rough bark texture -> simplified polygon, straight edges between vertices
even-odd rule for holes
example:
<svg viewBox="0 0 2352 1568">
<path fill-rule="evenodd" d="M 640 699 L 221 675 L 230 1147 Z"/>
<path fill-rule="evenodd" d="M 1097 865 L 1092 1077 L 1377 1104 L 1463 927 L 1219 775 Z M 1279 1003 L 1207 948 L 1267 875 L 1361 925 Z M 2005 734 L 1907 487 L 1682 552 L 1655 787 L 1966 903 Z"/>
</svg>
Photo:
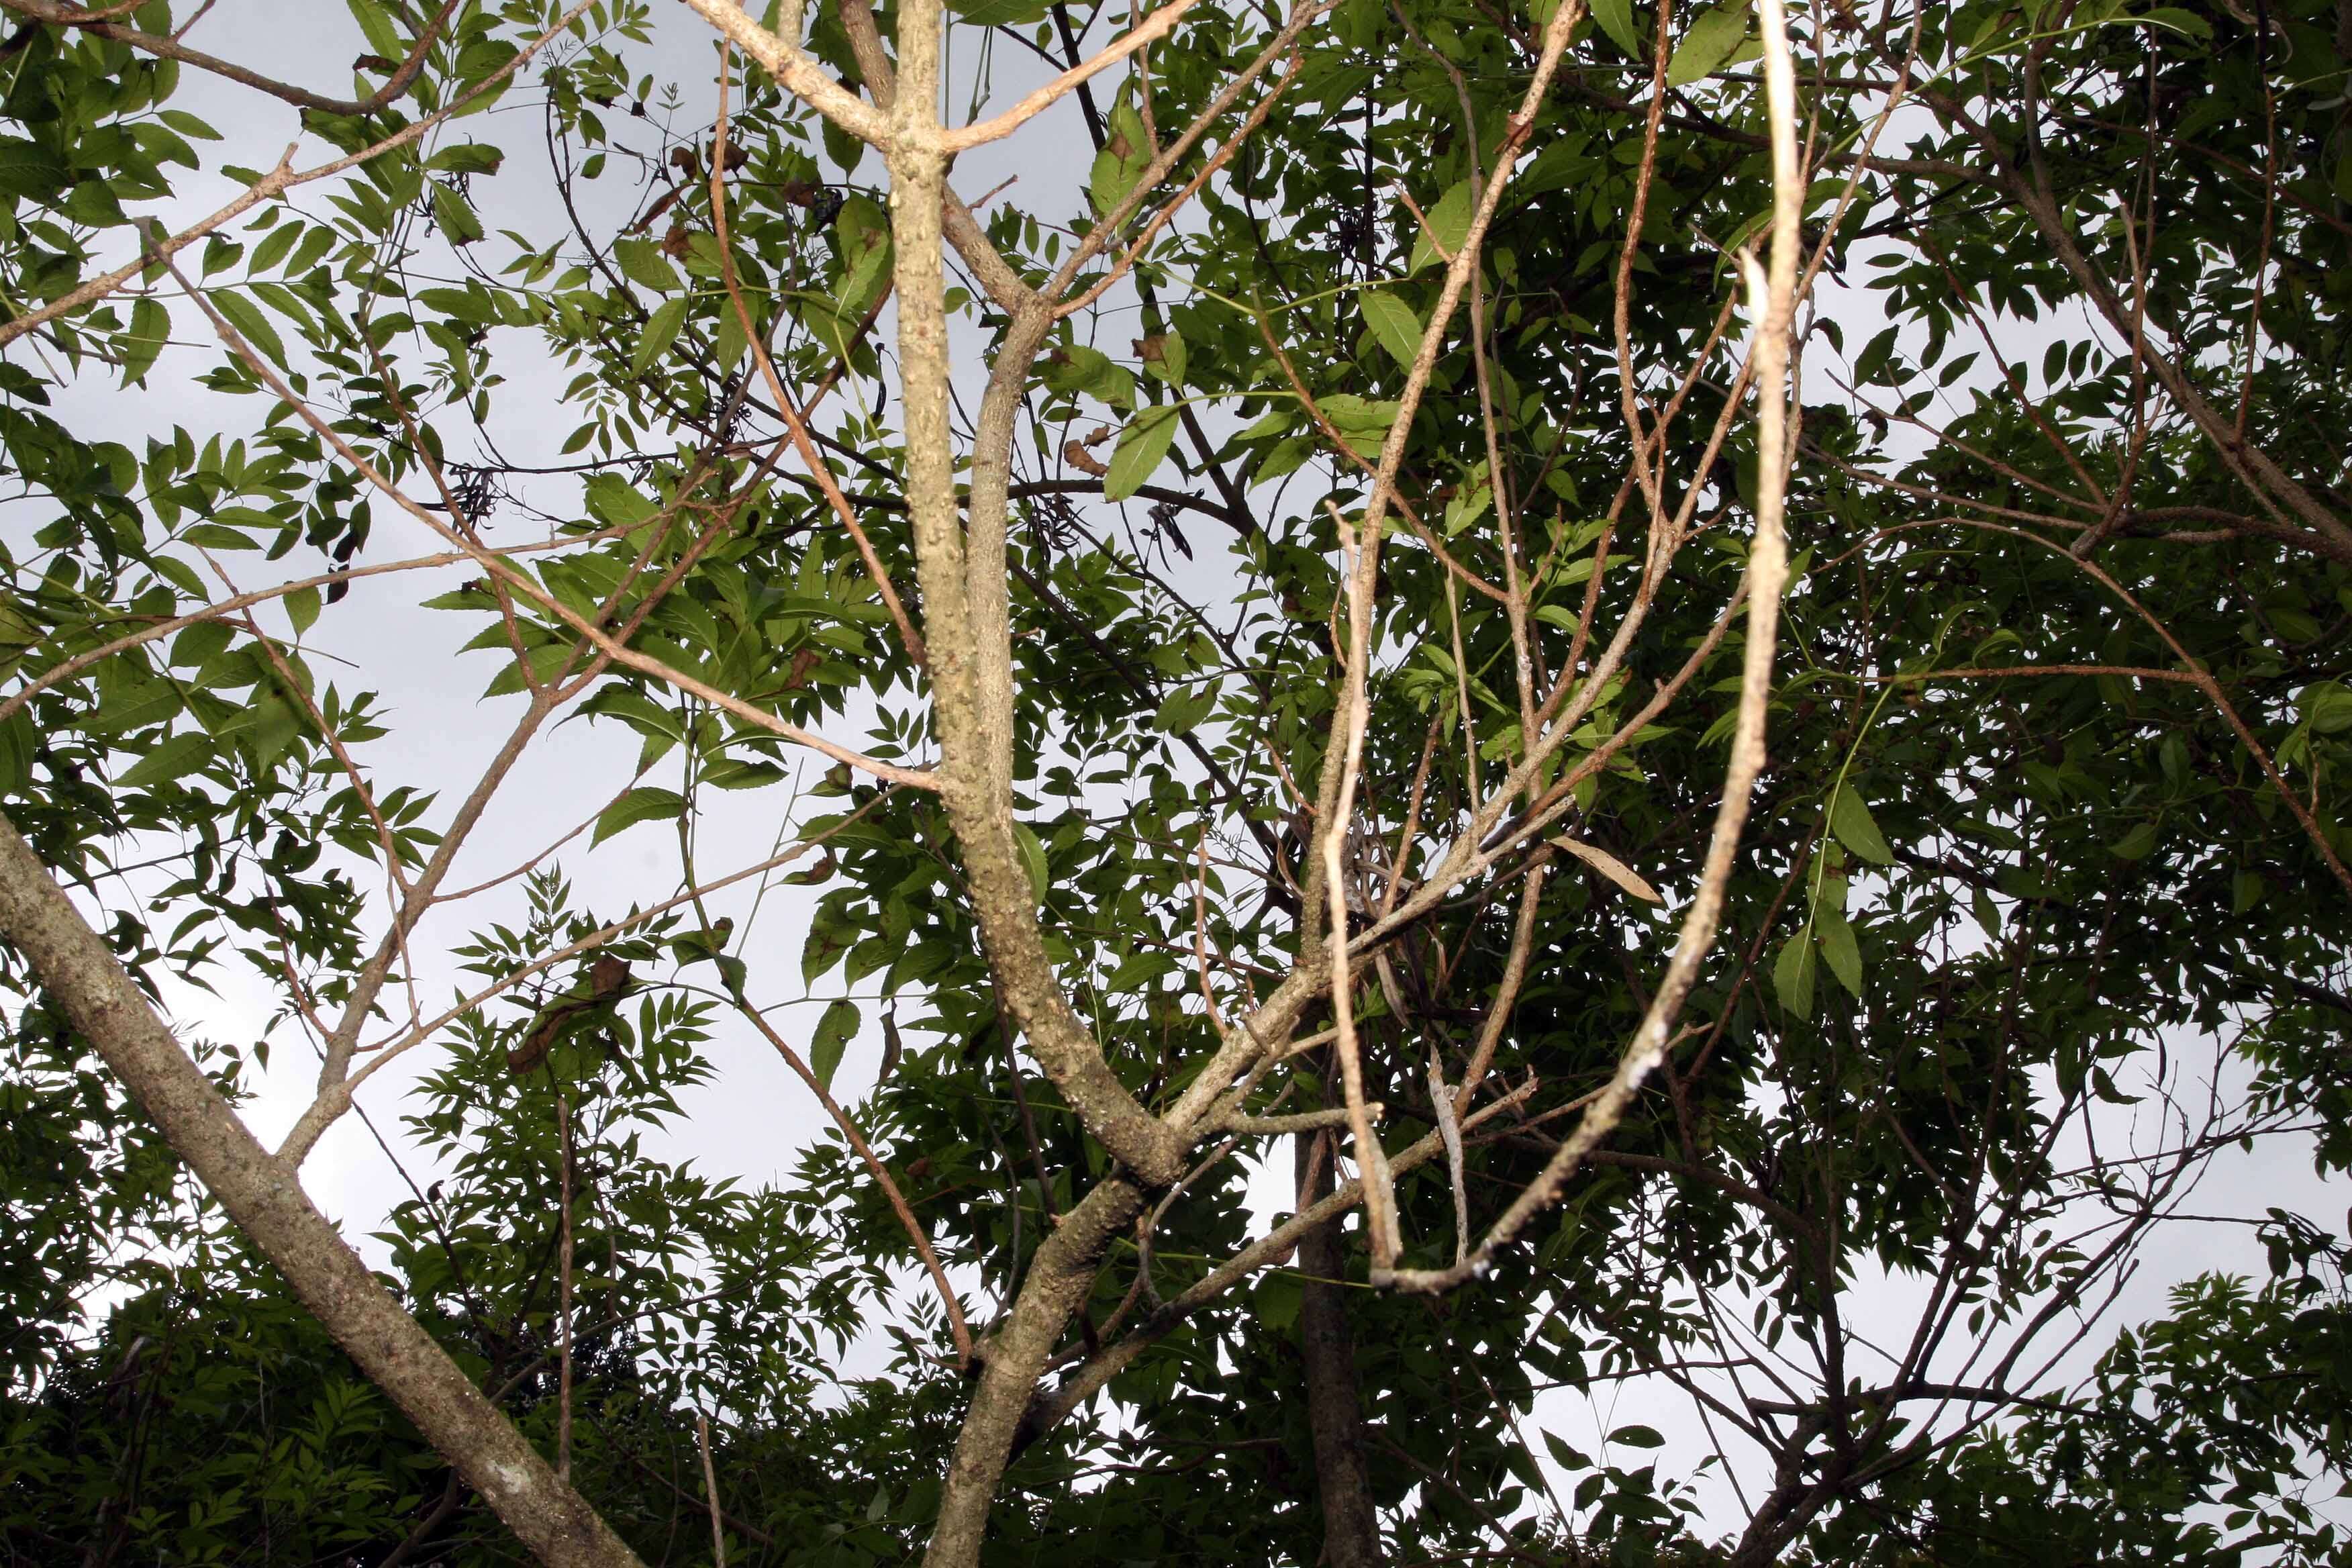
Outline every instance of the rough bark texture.
<svg viewBox="0 0 2352 1568">
<path fill-rule="evenodd" d="M 386 1290 L 308 1198 L 290 1169 L 271 1157 L 168 1030 L 105 943 L 66 897 L 11 822 L 0 815 L 0 935 L 15 949 L 234 1221 L 283 1274 L 298 1299 L 541 1562 L 568 1568 L 638 1568 L 638 1559 Z"/>
<path fill-rule="evenodd" d="M 1364 1456 L 1361 1415 L 1346 1303 L 1346 1257 L 1340 1217 L 1335 1217 L 1302 1237 L 1297 1255 L 1303 1281 L 1299 1324 L 1309 1419 L 1325 1539 L 1320 1562 L 1328 1568 L 1369 1568 L 1381 1562 L 1379 1525 Z M 1333 1192 L 1332 1158 L 1315 1159 L 1312 1149 L 1321 1133 L 1297 1138 L 1297 1163 L 1302 1181 L 1313 1167 L 1313 1178 L 1301 1198 L 1308 1207 Z"/>
<path fill-rule="evenodd" d="M 979 1562 L 992 1499 L 1032 1397 L 1066 1326 L 1092 1287 L 1104 1251 L 1142 1208 L 1142 1193 L 1134 1184 L 1115 1178 L 1101 1183 L 1067 1214 L 1034 1253 L 1011 1315 L 980 1349 L 983 1370 L 960 1431 L 930 1546 L 924 1560 L 927 1568 L 971 1568 Z"/>
</svg>

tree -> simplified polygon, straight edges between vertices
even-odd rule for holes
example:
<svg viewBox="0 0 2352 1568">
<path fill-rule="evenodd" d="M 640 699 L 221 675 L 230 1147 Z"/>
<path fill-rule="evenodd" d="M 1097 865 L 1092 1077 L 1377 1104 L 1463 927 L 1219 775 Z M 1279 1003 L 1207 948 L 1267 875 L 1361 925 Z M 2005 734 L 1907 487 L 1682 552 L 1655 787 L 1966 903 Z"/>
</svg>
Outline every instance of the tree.
<svg viewBox="0 0 2352 1568">
<path fill-rule="evenodd" d="M 22 486 L 7 526 L 0 921 L 10 994 L 7 1541 L 23 1558 L 156 1556 L 623 1563 L 697 1552 L 812 1562 L 1769 1562 L 2352 1561 L 2314 1486 L 2346 1475 L 2347 1245 L 2288 1202 L 2224 1216 L 2264 1244 L 2267 1278 L 2193 1273 L 2157 1317 L 2124 1325 L 2124 1288 L 2227 1150 L 2337 1179 L 2348 1165 L 2352 517 L 2343 481 L 2344 16 L 2318 4 L 1922 5 L 1331 0 L 1082 15 L 1047 0 L 532 5 L 352 0 L 358 89 L 341 99 L 203 51 L 204 12 L 6 0 L 0 437 Z M 376 683 L 404 649 L 344 629 L 359 596 L 464 621 L 504 738 L 472 782 L 404 770 Z M 720 1041 L 776 1052 L 831 1127 L 783 1181 L 754 1190 L 646 1152 L 721 1066 Z M 373 1100 L 446 1174 L 398 1205 L 373 1271 L 301 1192 L 304 1157 Z M 268 1054 L 212 1041 L 164 1003 L 229 972 L 261 976 L 320 1063 L 315 1100 L 272 1150 L 233 1110 Z M 521 843 L 483 826 L 521 763 L 572 716 L 603 737 L 593 813 Z M 236 83 L 303 138 L 275 164 L 172 101 L 191 71 Z M 1092 151 L 1084 181 L 971 191 L 955 161 L 1062 130 Z M 1538 1394 L 1623 1389 L 1685 1412 L 1616 1426 L 1598 1456 L 1534 1424 Z M 604 841 L 668 833 L 677 890 L 615 910 Z M 127 432 L 112 387 L 205 389 L 220 426 Z M 656 27 L 717 46 L 709 79 L 656 80 Z M 798 973 L 774 942 L 776 886 L 809 911 Z M 1270 1173 L 1297 1197 L 1269 1221 L 1245 1197 Z M 746 852 L 738 800 L 786 831 Z"/>
</svg>

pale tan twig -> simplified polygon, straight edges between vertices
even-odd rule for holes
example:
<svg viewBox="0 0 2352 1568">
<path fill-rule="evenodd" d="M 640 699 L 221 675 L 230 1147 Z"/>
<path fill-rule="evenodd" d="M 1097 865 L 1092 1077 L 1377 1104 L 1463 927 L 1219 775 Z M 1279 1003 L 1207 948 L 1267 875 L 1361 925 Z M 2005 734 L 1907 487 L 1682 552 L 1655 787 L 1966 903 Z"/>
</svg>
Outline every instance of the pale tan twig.
<svg viewBox="0 0 2352 1568">
<path fill-rule="evenodd" d="M 1083 83 L 1171 31 L 1181 16 L 1196 0 L 1169 0 L 1138 26 L 1090 58 L 1058 74 L 1055 79 L 1024 97 L 1009 109 L 987 120 L 960 128 L 933 132 L 935 146 L 949 156 L 1006 137 Z M 688 0 L 700 9 L 705 0 Z"/>
<path fill-rule="evenodd" d="M 830 464 L 812 443 L 801 413 L 782 381 L 740 288 L 729 232 L 725 187 L 726 152 L 729 128 L 727 43 L 721 41 L 719 98 L 710 162 L 709 193 L 714 229 L 724 286 L 751 353 L 802 461 L 852 539 L 912 662 L 919 668 L 928 663 L 924 643 L 902 604 L 887 573 L 840 487 Z"/>
<path fill-rule="evenodd" d="M 1755 784 L 1766 763 L 1764 740 L 1778 615 L 1787 571 L 1783 530 L 1789 412 L 1788 358 L 1802 258 L 1800 228 L 1804 186 L 1795 136 L 1795 89 L 1781 0 L 1760 0 L 1758 17 L 1764 47 L 1767 116 L 1770 128 L 1774 192 L 1769 272 L 1748 257 L 1743 259 L 1756 330 L 1751 357 L 1759 394 L 1758 433 L 1759 459 L 1755 534 L 1747 556 L 1748 632 L 1732 754 L 1696 895 L 1685 913 L 1673 960 L 1614 1075 L 1538 1175 L 1496 1221 L 1473 1255 L 1454 1268 L 1441 1270 L 1375 1270 L 1373 1281 L 1419 1292 L 1448 1289 L 1471 1277 L 1558 1195 L 1583 1156 L 1617 1125 L 1644 1079 L 1666 1055 L 1677 1014 L 1713 942 Z"/>
</svg>

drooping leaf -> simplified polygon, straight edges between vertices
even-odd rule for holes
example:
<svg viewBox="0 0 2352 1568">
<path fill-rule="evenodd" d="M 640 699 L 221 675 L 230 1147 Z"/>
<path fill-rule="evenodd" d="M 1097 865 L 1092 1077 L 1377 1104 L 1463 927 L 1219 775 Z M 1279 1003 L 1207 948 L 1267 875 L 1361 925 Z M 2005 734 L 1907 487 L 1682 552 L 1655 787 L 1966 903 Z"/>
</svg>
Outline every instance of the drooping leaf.
<svg viewBox="0 0 2352 1568">
<path fill-rule="evenodd" d="M 1164 460 L 1181 426 L 1174 405 L 1158 405 L 1142 410 L 1128 424 L 1110 458 L 1103 493 L 1107 500 L 1117 501 L 1131 498 Z"/>
<path fill-rule="evenodd" d="M 121 379 L 124 386 L 142 384 L 168 340 L 171 324 L 168 310 L 153 296 L 141 296 L 132 304 L 129 330 L 123 340 Z"/>
<path fill-rule="evenodd" d="M 1853 929 L 1843 914 L 1824 908 L 1816 910 L 1814 927 L 1823 959 L 1832 973 L 1850 993 L 1858 997 L 1862 994 L 1862 963 Z"/>
<path fill-rule="evenodd" d="M 1416 226 L 1416 236 L 1407 269 L 1411 274 L 1441 260 L 1450 260 L 1465 243 L 1474 209 L 1470 183 L 1465 179 L 1449 187 L 1436 202 L 1424 207 L 1425 224 Z"/>
<path fill-rule="evenodd" d="M 1425 327 L 1415 311 L 1393 295 L 1382 290 L 1367 290 L 1358 297 L 1367 324 L 1378 342 L 1402 365 L 1410 368 L 1418 353 Z"/>
<path fill-rule="evenodd" d="M 667 300 L 651 313 L 632 353 L 631 367 L 641 373 L 660 359 L 677 338 L 685 321 L 688 300 L 684 297 Z"/>
<path fill-rule="evenodd" d="M 828 1003 L 810 1040 L 809 1056 L 811 1068 L 819 1082 L 829 1089 L 847 1045 L 861 1025 L 859 1007 L 844 998 Z"/>
<path fill-rule="evenodd" d="M 1816 968 L 1814 944 L 1808 933 L 1801 931 L 1785 942 L 1774 962 L 1772 973 L 1775 992 L 1784 1008 L 1801 1018 L 1810 1019 L 1813 1005 Z"/>
<path fill-rule="evenodd" d="M 1590 13 L 1602 32 L 1626 55 L 1638 59 L 1645 53 L 1644 42 L 1633 25 L 1631 0 L 1590 0 Z"/>
<path fill-rule="evenodd" d="M 1033 898 L 1037 904 L 1043 905 L 1050 887 L 1050 872 L 1045 847 L 1034 830 L 1027 824 L 1016 822 L 1013 826 L 1013 835 L 1032 883 Z"/>
<path fill-rule="evenodd" d="M 1894 855 L 1862 798 L 1851 783 L 1841 784 L 1832 795 L 1829 815 L 1829 828 L 1838 843 L 1864 860 L 1882 866 L 1893 864 Z"/>
<path fill-rule="evenodd" d="M 638 785 L 626 791 L 599 813 L 591 841 L 592 847 L 638 823 L 676 820 L 684 813 L 685 798 L 677 792 L 654 786 Z"/>
</svg>

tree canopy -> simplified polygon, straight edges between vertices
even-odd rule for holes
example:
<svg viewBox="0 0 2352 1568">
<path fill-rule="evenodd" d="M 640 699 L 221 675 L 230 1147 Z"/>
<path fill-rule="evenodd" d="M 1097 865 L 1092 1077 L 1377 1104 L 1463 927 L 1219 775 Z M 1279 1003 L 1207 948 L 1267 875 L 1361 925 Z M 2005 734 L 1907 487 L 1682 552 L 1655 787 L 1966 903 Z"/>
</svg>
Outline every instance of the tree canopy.
<svg viewBox="0 0 2352 1568">
<path fill-rule="evenodd" d="M 256 43 L 268 6 L 0 0 L 0 1549 L 10 1562 L 737 1563 L 2352 1563 L 2352 1248 L 2332 1217 L 2352 1155 L 2352 6 L 2313 0 L 1759 0 L 774 1 L 349 0 L 351 75 Z M 783 1062 L 823 1128 L 772 1181 L 677 1149 L 754 1058 Z M 411 1180 L 373 1237 L 344 1237 L 299 1183 L 322 1136 L 361 1118 Z M 382 692 L 455 626 L 472 706 L 413 712 Z M 274 1148 L 235 1109 L 290 1072 L 316 1090 Z M 568 796 L 516 816 L 513 782 L 562 735 Z M 258 1039 L 206 1015 L 220 985 L 269 997 Z M 2182 1268 L 2220 1233 L 2242 1268 Z M 463 773 L 422 741 L 479 740 Z"/>
</svg>

